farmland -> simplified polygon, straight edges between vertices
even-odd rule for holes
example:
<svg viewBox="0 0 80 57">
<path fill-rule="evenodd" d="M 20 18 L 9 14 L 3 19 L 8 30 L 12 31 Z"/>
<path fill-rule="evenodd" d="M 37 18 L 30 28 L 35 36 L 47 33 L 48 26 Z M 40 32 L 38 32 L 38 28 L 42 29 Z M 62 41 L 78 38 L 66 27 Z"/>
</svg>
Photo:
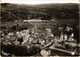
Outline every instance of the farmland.
<svg viewBox="0 0 80 57">
<path fill-rule="evenodd" d="M 68 19 L 68 20 L 72 19 L 73 20 L 78 20 L 79 18 L 79 5 L 77 4 L 72 4 L 74 3 L 68 4 L 48 4 L 34 5 L 29 5 L 21 4 L 23 5 L 12 4 L 6 3 L 2 3 L 1 6 L 1 17 L 0 17 L 2 22 L 10 22 L 8 21 L 12 22 L 16 20 L 25 20 L 32 19 L 37 18 L 35 19 L 49 20 L 53 19 L 62 20 Z"/>
</svg>

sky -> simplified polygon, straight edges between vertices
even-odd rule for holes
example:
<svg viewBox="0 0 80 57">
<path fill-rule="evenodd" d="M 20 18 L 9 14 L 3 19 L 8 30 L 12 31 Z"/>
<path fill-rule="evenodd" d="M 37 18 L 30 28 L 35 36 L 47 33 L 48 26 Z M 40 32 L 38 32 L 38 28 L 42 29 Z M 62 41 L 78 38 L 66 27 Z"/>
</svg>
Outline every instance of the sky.
<svg viewBox="0 0 80 57">
<path fill-rule="evenodd" d="M 42 4 L 55 3 L 79 3 L 80 1 L 80 0 L 1 0 L 1 3 L 12 3 L 25 4 Z"/>
</svg>

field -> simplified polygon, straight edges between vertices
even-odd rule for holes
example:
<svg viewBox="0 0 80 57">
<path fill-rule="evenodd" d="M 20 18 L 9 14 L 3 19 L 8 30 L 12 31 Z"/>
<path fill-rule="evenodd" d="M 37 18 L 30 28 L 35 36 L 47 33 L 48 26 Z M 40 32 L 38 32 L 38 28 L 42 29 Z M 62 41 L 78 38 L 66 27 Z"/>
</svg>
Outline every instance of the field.
<svg viewBox="0 0 80 57">
<path fill-rule="evenodd" d="M 10 22 L 8 21 L 12 22 L 16 20 L 27 20 L 37 18 L 35 19 L 48 20 L 56 19 L 59 20 L 66 20 L 64 19 L 71 20 L 69 19 L 78 20 L 79 18 L 79 6 L 80 5 L 71 3 L 69 4 L 70 3 L 66 4 L 48 4 L 34 5 L 27 5 L 21 4 L 23 5 L 12 4 L 6 3 L 2 3 L 1 6 L 1 16 L 0 17 L 2 22 Z"/>
</svg>

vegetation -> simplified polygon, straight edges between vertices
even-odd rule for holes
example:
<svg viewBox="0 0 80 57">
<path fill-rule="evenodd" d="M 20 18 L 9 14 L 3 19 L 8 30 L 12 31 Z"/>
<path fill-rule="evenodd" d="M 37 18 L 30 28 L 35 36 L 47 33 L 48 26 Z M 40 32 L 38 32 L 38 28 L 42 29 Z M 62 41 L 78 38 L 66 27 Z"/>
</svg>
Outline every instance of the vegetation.
<svg viewBox="0 0 80 57">
<path fill-rule="evenodd" d="M 1 17 L 0 17 L 2 22 L 12 21 L 17 20 L 22 20 L 26 19 L 24 20 L 30 19 L 34 19 L 35 18 L 44 20 L 57 19 L 61 20 L 64 19 L 72 19 L 76 20 L 77 19 L 78 21 L 79 17 L 79 5 L 77 4 L 72 4 L 74 3 L 70 4 L 48 4 L 34 5 L 26 5 L 22 4 L 24 5 L 10 4 L 6 3 L 2 3 L 1 6 Z"/>
</svg>

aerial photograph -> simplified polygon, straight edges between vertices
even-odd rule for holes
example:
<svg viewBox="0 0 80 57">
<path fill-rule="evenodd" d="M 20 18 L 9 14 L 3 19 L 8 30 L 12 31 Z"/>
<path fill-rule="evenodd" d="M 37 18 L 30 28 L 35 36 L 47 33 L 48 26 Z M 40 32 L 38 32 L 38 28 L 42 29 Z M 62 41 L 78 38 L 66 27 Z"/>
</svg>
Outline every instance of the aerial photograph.
<svg viewBox="0 0 80 57">
<path fill-rule="evenodd" d="M 80 15 L 79 8 L 79 0 L 2 0 L 0 4 L 0 56 L 2 57 L 6 57 L 10 56 L 11 57 L 21 56 L 26 56 L 31 57 L 29 56 L 38 57 L 46 57 L 50 56 L 54 57 L 54 56 L 58 57 L 65 56 L 72 56 L 70 57 L 80 56 L 80 36 L 79 31 L 80 33 L 79 17 L 80 19 L 79 13 Z"/>
</svg>

